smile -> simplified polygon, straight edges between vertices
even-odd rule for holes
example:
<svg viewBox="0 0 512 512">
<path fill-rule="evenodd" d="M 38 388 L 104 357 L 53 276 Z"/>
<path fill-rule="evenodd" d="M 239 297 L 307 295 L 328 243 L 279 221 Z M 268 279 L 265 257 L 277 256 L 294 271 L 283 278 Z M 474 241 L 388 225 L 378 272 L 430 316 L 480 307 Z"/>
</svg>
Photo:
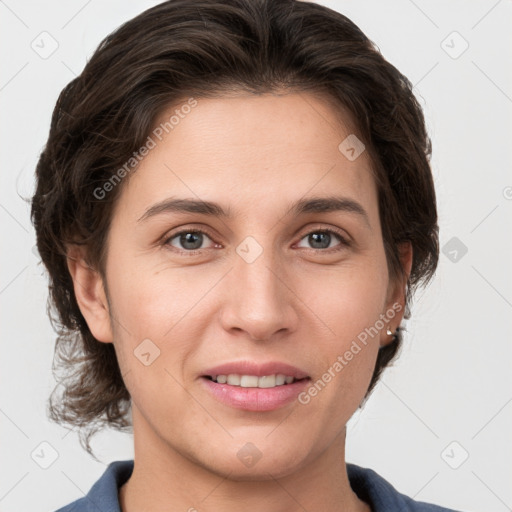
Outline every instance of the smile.
<svg viewBox="0 0 512 512">
<path fill-rule="evenodd" d="M 263 376 L 232 374 L 227 375 L 208 376 L 212 381 L 221 384 L 226 384 L 233 386 L 237 386 L 245 388 L 271 388 L 291 384 L 296 381 L 301 379 L 297 379 L 292 376 L 281 374 L 276 374 Z"/>
</svg>

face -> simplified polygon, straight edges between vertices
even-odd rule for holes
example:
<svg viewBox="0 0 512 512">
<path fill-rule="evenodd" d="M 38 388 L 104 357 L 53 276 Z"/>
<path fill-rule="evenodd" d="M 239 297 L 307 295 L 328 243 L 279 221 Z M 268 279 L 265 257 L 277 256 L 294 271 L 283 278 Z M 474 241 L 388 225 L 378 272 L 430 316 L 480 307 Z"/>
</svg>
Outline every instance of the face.
<svg viewBox="0 0 512 512">
<path fill-rule="evenodd" d="M 379 347 L 390 340 L 385 328 L 396 329 L 403 312 L 403 290 L 389 279 L 379 219 L 377 192 L 367 151 L 358 155 L 353 140 L 338 147 L 353 131 L 348 115 L 339 113 L 323 98 L 307 94 L 244 96 L 198 99 L 195 107 L 159 139 L 124 186 L 112 218 L 106 266 L 109 315 L 82 307 L 94 336 L 102 342 L 113 342 L 132 402 L 135 434 L 158 454 L 176 452 L 206 469 L 244 479 L 266 475 L 285 476 L 315 460 L 339 435 L 367 392 Z M 179 105 L 172 106 L 157 123 L 167 121 Z M 281 384 L 284 377 L 294 377 L 294 382 Z"/>
</svg>

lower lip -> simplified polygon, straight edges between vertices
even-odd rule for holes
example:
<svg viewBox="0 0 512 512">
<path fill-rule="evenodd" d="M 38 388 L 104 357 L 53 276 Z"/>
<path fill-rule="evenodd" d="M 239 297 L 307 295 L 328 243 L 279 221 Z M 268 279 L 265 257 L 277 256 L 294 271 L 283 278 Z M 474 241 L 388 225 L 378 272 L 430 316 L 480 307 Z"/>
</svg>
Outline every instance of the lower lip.
<svg viewBox="0 0 512 512">
<path fill-rule="evenodd" d="M 247 388 L 225 384 L 220 384 L 202 376 L 201 379 L 209 392 L 219 401 L 224 404 L 234 408 L 250 411 L 269 411 L 277 409 L 293 402 L 309 383 L 309 379 L 303 379 L 292 383 L 274 387 L 275 388 Z"/>
</svg>

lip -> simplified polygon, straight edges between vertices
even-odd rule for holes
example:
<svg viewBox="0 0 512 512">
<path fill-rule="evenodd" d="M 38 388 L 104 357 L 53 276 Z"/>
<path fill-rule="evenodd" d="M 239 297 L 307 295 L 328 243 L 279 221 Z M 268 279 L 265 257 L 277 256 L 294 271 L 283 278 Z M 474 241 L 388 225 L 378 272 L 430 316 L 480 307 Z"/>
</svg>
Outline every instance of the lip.
<svg viewBox="0 0 512 512">
<path fill-rule="evenodd" d="M 207 391 L 216 399 L 223 404 L 233 408 L 249 411 L 259 412 L 275 410 L 291 403 L 296 400 L 297 396 L 309 385 L 310 379 L 308 378 L 272 388 L 245 388 L 214 382 L 203 376 L 200 380 Z"/>
<path fill-rule="evenodd" d="M 295 401 L 298 395 L 308 386 L 311 379 L 303 370 L 288 364 L 279 362 L 256 363 L 252 361 L 239 361 L 226 363 L 205 370 L 200 379 L 205 390 L 221 403 L 230 407 L 247 411 L 261 412 L 274 410 L 285 406 Z M 247 388 L 214 382 L 207 377 L 211 376 L 224 375 L 230 374 L 251 375 L 260 377 L 266 375 L 281 374 L 292 376 L 296 379 L 301 379 L 289 384 L 280 385 L 273 388 Z"/>
<path fill-rule="evenodd" d="M 289 364 L 275 361 L 274 362 L 258 363 L 251 361 L 238 361 L 236 362 L 228 362 L 205 370 L 201 375 L 202 377 L 211 376 L 235 374 L 245 375 L 262 376 L 277 374 L 292 376 L 296 379 L 304 379 L 310 376 L 307 373 L 300 369 Z"/>
</svg>

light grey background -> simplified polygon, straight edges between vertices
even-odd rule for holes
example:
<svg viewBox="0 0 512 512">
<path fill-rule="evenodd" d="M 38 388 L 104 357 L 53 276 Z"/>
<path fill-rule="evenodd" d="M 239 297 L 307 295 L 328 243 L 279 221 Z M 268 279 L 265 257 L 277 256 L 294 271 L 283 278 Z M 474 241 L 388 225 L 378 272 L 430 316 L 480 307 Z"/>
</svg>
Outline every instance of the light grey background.
<svg viewBox="0 0 512 512">
<path fill-rule="evenodd" d="M 350 420 L 346 460 L 375 469 L 399 490 L 417 499 L 469 511 L 501 512 L 512 508 L 512 362 L 512 281 L 511 277 L 512 215 L 511 129 L 512 121 L 512 46 L 511 42 L 512 4 L 510 0 L 451 1 L 401 0 L 384 2 L 335 0 L 323 3 L 347 15 L 378 45 L 385 57 L 411 79 L 425 112 L 433 145 L 433 171 L 437 190 L 443 252 L 435 282 L 416 297 L 402 356 L 388 371 L 364 409 Z M 3 442 L 0 448 L 0 511 L 52 511 L 84 495 L 103 472 L 109 462 L 133 457 L 131 436 L 108 431 L 96 437 L 92 445 L 104 464 L 95 462 L 79 446 L 76 433 L 49 422 L 45 416 L 46 400 L 55 384 L 51 372 L 55 336 L 46 315 L 47 280 L 33 248 L 35 239 L 26 199 L 32 195 L 34 167 L 47 138 L 51 113 L 60 90 L 82 69 L 102 38 L 122 23 L 158 2 L 116 0 L 28 1 L 0 0 L 1 73 L 0 77 L 1 145 L 0 221 L 2 246 L 0 268 L 1 344 L 0 422 Z M 59 44 L 51 56 L 37 54 L 51 49 L 52 38 Z"/>
</svg>

